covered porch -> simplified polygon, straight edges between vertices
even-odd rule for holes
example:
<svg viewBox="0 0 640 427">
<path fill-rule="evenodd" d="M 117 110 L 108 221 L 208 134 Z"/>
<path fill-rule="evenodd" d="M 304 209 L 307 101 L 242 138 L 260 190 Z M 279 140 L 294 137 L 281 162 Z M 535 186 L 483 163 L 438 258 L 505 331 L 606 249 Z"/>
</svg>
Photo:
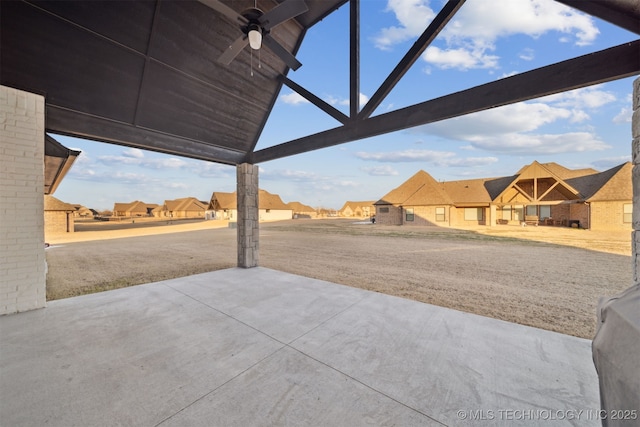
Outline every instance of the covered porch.
<svg viewBox="0 0 640 427">
<path fill-rule="evenodd" d="M 531 425 L 553 419 L 555 425 L 599 425 L 598 381 L 591 357 L 591 341 L 259 267 L 251 269 L 236 268 L 51 302 L 46 309 L 0 317 L 3 345 L 0 367 L 4 386 L 0 388 L 0 411 L 3 425 L 146 425 L 150 426 L 344 425 Z"/>
</svg>

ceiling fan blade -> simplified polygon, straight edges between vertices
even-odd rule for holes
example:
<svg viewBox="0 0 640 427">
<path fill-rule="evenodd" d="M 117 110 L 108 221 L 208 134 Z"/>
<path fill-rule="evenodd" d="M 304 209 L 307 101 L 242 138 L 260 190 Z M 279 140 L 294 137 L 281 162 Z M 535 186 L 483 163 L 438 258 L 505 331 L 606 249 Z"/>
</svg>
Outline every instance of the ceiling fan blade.
<svg viewBox="0 0 640 427">
<path fill-rule="evenodd" d="M 268 34 L 263 35 L 263 45 L 265 45 L 284 62 L 287 66 L 295 71 L 296 70 L 301 67 L 302 64 L 289 52 L 278 42 L 274 39 Z"/>
<path fill-rule="evenodd" d="M 258 19 L 263 28 L 267 31 L 282 23 L 303 13 L 309 10 L 304 0 L 287 0 L 267 12 Z"/>
<path fill-rule="evenodd" d="M 247 24 L 248 20 L 243 16 L 238 13 L 218 0 L 198 0 L 203 4 L 220 13 L 227 17 L 233 21 L 237 21 L 242 24 Z"/>
<path fill-rule="evenodd" d="M 233 60 L 249 43 L 248 37 L 244 35 L 234 41 L 222 54 L 218 59 L 218 62 L 227 65 L 229 65 Z"/>
</svg>

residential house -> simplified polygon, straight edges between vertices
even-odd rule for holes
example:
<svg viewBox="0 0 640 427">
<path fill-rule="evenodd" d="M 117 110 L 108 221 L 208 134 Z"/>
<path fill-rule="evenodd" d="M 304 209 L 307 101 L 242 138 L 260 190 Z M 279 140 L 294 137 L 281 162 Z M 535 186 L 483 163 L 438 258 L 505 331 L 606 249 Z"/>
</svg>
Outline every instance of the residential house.
<svg viewBox="0 0 640 427">
<path fill-rule="evenodd" d="M 370 217 L 375 214 L 375 210 L 374 201 L 347 201 L 339 211 L 338 210 L 338 215 L 342 217 L 353 217 L 366 218 Z"/>
<path fill-rule="evenodd" d="M 316 218 L 318 215 L 317 211 L 313 208 L 311 206 L 305 205 L 299 202 L 290 202 L 285 205 L 292 210 L 293 216 L 294 219 L 309 218 Z"/>
<path fill-rule="evenodd" d="M 603 172 L 592 169 L 571 170 L 555 163 L 542 163 L 535 162 L 522 168 L 515 175 L 506 177 L 442 182 L 437 181 L 421 170 L 400 186 L 387 194 L 375 203 L 377 222 L 381 224 L 459 226 L 507 224 L 559 225 L 602 230 L 631 230 L 632 189 L 631 184 L 631 163 L 625 163 Z"/>
<path fill-rule="evenodd" d="M 99 215 L 97 211 L 78 204 L 74 204 L 75 211 L 74 212 L 74 217 L 79 218 L 92 218 Z"/>
<path fill-rule="evenodd" d="M 74 213 L 76 210 L 73 205 L 63 202 L 56 198 L 50 195 L 44 195 L 44 229 L 45 235 L 68 233 L 74 232 Z"/>
<path fill-rule="evenodd" d="M 259 216 L 259 221 L 272 221 L 277 220 L 292 219 L 293 215 L 293 209 L 284 204 L 279 195 L 273 194 L 261 189 L 258 194 Z M 207 210 L 207 217 L 213 219 L 231 220 L 233 221 L 237 220 L 237 197 L 236 193 L 213 192 Z"/>
<path fill-rule="evenodd" d="M 154 210 L 154 216 L 158 216 L 164 218 L 205 218 L 205 213 L 207 209 L 207 205 L 206 202 L 200 201 L 194 197 L 189 197 L 172 200 L 166 200 L 162 206 Z"/>
<path fill-rule="evenodd" d="M 132 218 L 139 217 L 146 217 L 151 216 L 151 211 L 159 205 L 153 204 L 148 204 L 141 201 L 135 201 L 128 203 L 114 203 L 113 214 L 111 214 L 115 217 L 128 217 Z"/>
</svg>

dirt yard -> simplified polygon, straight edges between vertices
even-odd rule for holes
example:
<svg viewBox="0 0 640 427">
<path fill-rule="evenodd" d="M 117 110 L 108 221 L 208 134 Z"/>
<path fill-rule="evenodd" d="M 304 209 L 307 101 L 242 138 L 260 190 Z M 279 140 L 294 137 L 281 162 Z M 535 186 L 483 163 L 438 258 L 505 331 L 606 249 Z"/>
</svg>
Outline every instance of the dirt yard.
<svg viewBox="0 0 640 427">
<path fill-rule="evenodd" d="M 472 230 L 463 230 L 434 227 L 402 227 L 373 225 L 364 221 L 332 220 L 296 220 L 261 224 L 260 265 L 265 267 L 393 295 L 586 338 L 592 338 L 595 330 L 596 305 L 600 297 L 614 295 L 632 284 L 630 233 L 600 233 L 584 230 L 548 227 L 485 227 Z M 86 224 L 79 224 L 77 229 L 92 229 L 46 239 L 52 246 L 46 252 L 49 267 L 47 295 L 50 300 L 232 267 L 236 265 L 236 231 L 222 221 L 178 222 L 142 227 Z"/>
</svg>

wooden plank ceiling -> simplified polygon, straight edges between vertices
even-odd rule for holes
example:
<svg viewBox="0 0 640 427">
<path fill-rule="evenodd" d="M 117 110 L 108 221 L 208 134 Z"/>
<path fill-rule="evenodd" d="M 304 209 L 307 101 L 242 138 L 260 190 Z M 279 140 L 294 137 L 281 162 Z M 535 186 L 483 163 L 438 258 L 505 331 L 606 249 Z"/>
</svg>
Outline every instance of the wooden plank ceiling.
<svg viewBox="0 0 640 427">
<path fill-rule="evenodd" d="M 253 77 L 248 46 L 229 66 L 218 63 L 217 59 L 241 33 L 238 24 L 199 1 L 148 0 L 128 1 L 1 0 L 0 5 L 0 84 L 44 95 L 46 102 L 46 130 L 52 132 L 228 164 L 262 162 L 541 96 L 634 75 L 640 74 L 640 41 L 627 44 L 518 75 L 393 112 L 371 117 L 372 112 L 463 4 L 465 0 L 450 0 L 363 109 L 352 108 L 348 117 L 286 78 L 288 67 L 268 49 L 261 49 L 261 69 L 256 67 L 257 59 L 254 54 Z M 287 85 L 342 123 L 338 128 L 253 152 L 282 84 Z M 308 11 L 274 28 L 271 33 L 287 50 L 295 54 L 308 28 L 345 3 L 351 8 L 351 99 L 357 104 L 359 80 L 359 0 L 305 0 Z M 611 0 L 607 2 L 584 0 L 557 0 L 640 34 L 640 7 L 636 0 Z M 253 6 L 254 0 L 224 0 L 228 7 L 239 12 Z M 283 0 L 258 0 L 258 7 L 267 12 Z"/>
</svg>

